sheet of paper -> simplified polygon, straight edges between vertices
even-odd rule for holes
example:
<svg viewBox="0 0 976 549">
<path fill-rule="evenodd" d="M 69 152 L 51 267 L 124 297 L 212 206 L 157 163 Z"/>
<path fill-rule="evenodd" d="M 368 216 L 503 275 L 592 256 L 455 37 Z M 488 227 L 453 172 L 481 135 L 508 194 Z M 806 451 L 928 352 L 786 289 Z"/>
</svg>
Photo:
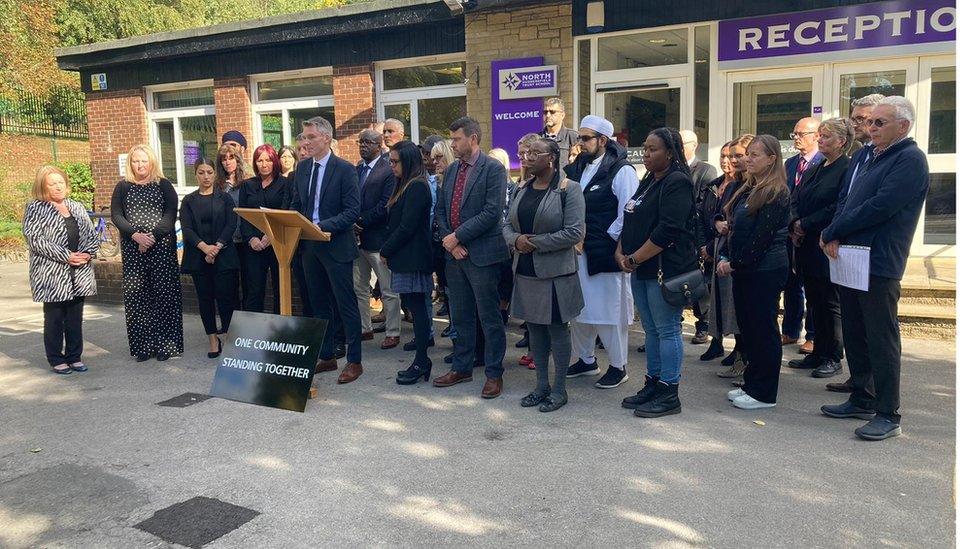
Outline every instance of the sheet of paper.
<svg viewBox="0 0 976 549">
<path fill-rule="evenodd" d="M 870 247 L 845 245 L 840 245 L 838 252 L 838 257 L 835 259 L 828 256 L 831 281 L 836 284 L 863 291 L 867 291 L 869 286 L 870 262 Z"/>
</svg>

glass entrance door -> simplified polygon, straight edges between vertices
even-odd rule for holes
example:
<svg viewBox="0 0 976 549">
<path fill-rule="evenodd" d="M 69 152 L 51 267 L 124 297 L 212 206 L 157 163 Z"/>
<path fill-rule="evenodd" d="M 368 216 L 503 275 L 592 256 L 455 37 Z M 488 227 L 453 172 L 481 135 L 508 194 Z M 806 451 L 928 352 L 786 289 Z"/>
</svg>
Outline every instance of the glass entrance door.
<svg viewBox="0 0 976 549">
<path fill-rule="evenodd" d="M 760 71 L 734 74 L 730 80 L 731 116 L 729 134 L 730 139 L 746 133 L 755 135 L 768 134 L 775 136 L 780 142 L 784 158 L 796 154 L 790 134 L 799 119 L 811 116 L 821 117 L 823 112 L 822 91 L 822 70 L 808 71 Z"/>
<path fill-rule="evenodd" d="M 628 155 L 632 164 L 639 167 L 638 172 L 642 174 L 642 149 L 643 143 L 650 131 L 662 127 L 670 127 L 678 129 L 690 127 L 690 112 L 684 88 L 684 79 L 673 79 L 656 85 L 638 85 L 599 90 L 597 94 L 597 114 L 609 120 L 614 126 L 616 140 L 628 149 Z"/>
</svg>

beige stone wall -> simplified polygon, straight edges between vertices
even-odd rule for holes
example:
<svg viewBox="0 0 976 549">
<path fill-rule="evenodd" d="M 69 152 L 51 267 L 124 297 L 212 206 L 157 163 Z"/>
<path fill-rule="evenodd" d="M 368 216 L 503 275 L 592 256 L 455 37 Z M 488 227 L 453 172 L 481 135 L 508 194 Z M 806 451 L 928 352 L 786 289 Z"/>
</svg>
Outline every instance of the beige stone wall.
<svg viewBox="0 0 976 549">
<path fill-rule="evenodd" d="M 490 12 L 478 12 L 466 15 L 467 95 L 467 114 L 480 121 L 485 135 L 481 148 L 491 148 L 491 60 L 543 56 L 545 64 L 559 65 L 559 93 L 566 106 L 566 124 L 572 127 L 573 113 L 573 63 L 572 6 L 568 4 L 549 4 L 533 7 Z"/>
</svg>

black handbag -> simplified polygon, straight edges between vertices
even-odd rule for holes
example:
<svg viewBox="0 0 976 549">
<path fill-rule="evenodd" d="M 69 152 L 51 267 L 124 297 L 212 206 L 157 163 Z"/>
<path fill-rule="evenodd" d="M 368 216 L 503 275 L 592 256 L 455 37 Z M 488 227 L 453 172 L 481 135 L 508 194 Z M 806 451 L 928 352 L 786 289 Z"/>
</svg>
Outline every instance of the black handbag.
<svg viewBox="0 0 976 549">
<path fill-rule="evenodd" d="M 708 290 L 703 272 L 697 268 L 687 272 L 664 280 L 661 257 L 659 253 L 659 260 L 658 279 L 662 294 L 666 302 L 676 307 L 689 307 L 703 298 L 708 294 Z"/>
</svg>

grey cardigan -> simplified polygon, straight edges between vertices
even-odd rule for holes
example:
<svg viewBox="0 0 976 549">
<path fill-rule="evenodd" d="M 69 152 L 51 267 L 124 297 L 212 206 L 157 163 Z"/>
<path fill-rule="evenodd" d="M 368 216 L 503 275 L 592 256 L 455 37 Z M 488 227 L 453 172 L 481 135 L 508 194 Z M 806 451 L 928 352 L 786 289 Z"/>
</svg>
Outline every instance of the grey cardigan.
<svg viewBox="0 0 976 549">
<path fill-rule="evenodd" d="M 68 248 L 68 234 L 61 216 L 54 206 L 47 202 L 36 200 L 27 204 L 23 221 L 23 232 L 29 252 L 29 276 L 33 300 L 37 302 L 63 302 L 78 297 L 96 295 L 96 284 L 92 262 L 73 269 L 67 262 L 70 252 Z M 89 253 L 94 260 L 99 244 L 98 237 L 85 209 L 80 203 L 66 198 L 65 202 L 79 226 L 79 251 Z"/>
<path fill-rule="evenodd" d="M 583 239 L 585 223 L 585 205 L 581 185 L 570 181 L 565 189 L 561 189 L 557 178 L 550 186 L 549 190 L 543 198 L 535 215 L 533 223 L 534 232 L 530 240 L 537 248 L 532 255 L 537 278 L 553 278 L 577 272 L 578 264 L 575 245 Z M 521 254 L 514 247 L 516 240 L 522 233 L 518 218 L 518 207 L 523 195 L 521 191 L 525 186 L 533 184 L 534 178 L 520 184 L 510 203 L 508 217 L 503 224 L 502 232 L 506 242 L 514 251 L 513 272 L 517 267 Z"/>
</svg>

